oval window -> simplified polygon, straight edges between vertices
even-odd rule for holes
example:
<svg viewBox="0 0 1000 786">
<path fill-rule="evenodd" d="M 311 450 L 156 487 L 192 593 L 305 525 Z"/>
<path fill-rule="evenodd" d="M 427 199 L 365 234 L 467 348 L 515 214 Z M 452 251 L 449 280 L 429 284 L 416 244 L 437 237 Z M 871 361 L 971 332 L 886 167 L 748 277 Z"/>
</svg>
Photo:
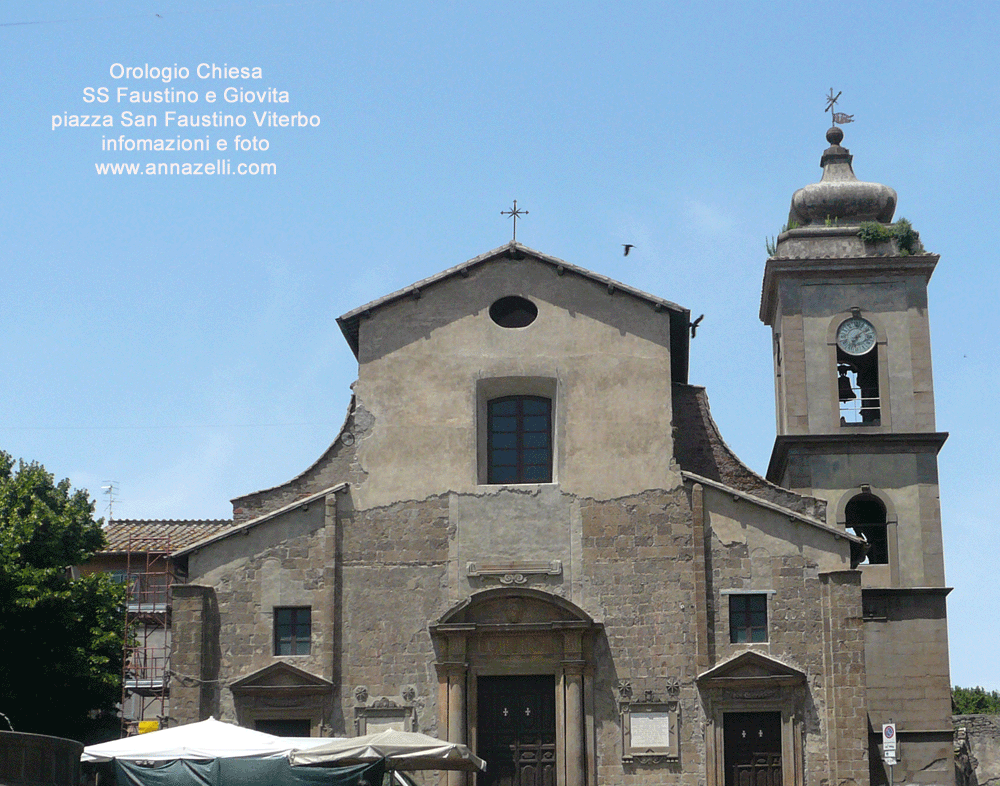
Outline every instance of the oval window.
<svg viewBox="0 0 1000 786">
<path fill-rule="evenodd" d="M 536 319 L 538 312 L 537 306 L 531 301 L 519 296 L 506 296 L 496 301 L 490 306 L 489 315 L 494 322 L 503 328 L 521 328 L 529 325 Z"/>
</svg>

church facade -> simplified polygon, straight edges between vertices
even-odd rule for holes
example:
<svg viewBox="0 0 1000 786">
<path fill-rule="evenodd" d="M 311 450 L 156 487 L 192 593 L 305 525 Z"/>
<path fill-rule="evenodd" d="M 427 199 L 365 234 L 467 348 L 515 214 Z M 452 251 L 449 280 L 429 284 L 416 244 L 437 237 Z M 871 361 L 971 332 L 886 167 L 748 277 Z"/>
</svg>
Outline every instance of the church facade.
<svg viewBox="0 0 1000 786">
<path fill-rule="evenodd" d="M 308 470 L 281 485 L 234 500 L 234 527 L 175 552 L 187 581 L 173 587 L 170 720 L 181 724 L 213 715 L 276 733 L 348 736 L 394 727 L 466 743 L 490 764 L 477 786 L 597 786 L 601 784 L 884 784 L 879 748 L 882 722 L 896 721 L 901 742 L 895 781 L 951 783 L 950 694 L 935 456 L 945 436 L 934 431 L 925 285 L 938 258 L 913 246 L 914 235 L 892 235 L 891 189 L 854 180 L 848 152 L 833 138 L 823 160 L 824 180 L 796 195 L 794 227 L 781 235 L 766 267 L 761 317 L 773 330 L 779 432 L 767 479 L 747 469 L 729 449 L 712 420 L 705 391 L 688 383 L 689 310 L 514 242 L 347 313 L 337 321 L 358 360 L 358 376 L 346 421 L 330 448 Z M 871 243 L 858 236 L 862 220 L 885 227 L 887 237 Z"/>
</svg>

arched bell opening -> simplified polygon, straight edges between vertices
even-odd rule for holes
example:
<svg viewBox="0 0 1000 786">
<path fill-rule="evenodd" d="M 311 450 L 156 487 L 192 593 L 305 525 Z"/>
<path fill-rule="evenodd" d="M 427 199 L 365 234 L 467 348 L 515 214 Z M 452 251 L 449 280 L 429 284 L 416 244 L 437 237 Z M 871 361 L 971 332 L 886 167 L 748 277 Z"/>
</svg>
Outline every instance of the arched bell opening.
<svg viewBox="0 0 1000 786">
<path fill-rule="evenodd" d="M 889 564 L 889 554 L 886 507 L 879 498 L 869 493 L 862 493 L 852 498 L 847 504 L 845 510 L 845 527 L 852 529 L 856 535 L 864 538 L 868 544 L 868 549 L 862 564 L 883 565 Z"/>
<path fill-rule="evenodd" d="M 874 346 L 869 352 L 860 356 L 851 356 L 838 348 L 837 352 L 838 394 L 841 424 L 881 425 L 881 402 L 879 380 L 878 346 Z"/>
</svg>

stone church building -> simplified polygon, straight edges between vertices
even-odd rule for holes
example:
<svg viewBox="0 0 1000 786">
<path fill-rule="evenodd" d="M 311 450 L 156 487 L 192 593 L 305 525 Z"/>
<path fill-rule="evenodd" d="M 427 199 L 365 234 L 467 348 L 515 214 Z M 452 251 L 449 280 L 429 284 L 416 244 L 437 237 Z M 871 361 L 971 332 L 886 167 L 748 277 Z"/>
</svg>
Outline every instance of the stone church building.
<svg viewBox="0 0 1000 786">
<path fill-rule="evenodd" d="M 687 381 L 692 317 L 684 307 L 513 242 L 349 312 L 337 320 L 359 363 L 346 422 L 325 454 L 296 478 L 234 500 L 234 526 L 173 553 L 187 580 L 173 588 L 171 721 L 182 724 L 212 715 L 276 733 L 351 736 L 394 726 L 466 743 L 490 764 L 477 786 L 582 786 L 660 784 L 707 786 L 885 785 L 888 772 L 881 759 L 882 723 L 897 723 L 899 746 L 894 782 L 943 785 L 954 780 L 943 563 L 936 456 L 946 436 L 935 428 L 926 286 L 937 262 L 903 221 L 892 225 L 895 191 L 856 179 L 838 127 L 822 157 L 823 179 L 795 193 L 788 225 L 766 262 L 760 313 L 773 343 L 777 436 L 766 479 L 749 470 L 728 448 L 711 417 L 706 392 Z M 472 777 L 452 773 L 452 786 Z"/>
</svg>

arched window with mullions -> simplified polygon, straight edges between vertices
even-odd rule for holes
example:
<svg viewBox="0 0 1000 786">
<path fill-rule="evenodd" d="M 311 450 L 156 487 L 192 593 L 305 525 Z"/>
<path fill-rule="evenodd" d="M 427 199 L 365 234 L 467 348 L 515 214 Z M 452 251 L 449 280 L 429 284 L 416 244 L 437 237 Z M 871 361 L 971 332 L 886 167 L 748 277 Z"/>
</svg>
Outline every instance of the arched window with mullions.
<svg viewBox="0 0 1000 786">
<path fill-rule="evenodd" d="M 487 455 L 488 465 L 487 482 L 491 484 L 524 483 L 549 483 L 552 479 L 552 406 L 550 398 L 536 396 L 508 396 L 488 401 L 487 410 L 487 428 L 488 434 Z"/>
</svg>

